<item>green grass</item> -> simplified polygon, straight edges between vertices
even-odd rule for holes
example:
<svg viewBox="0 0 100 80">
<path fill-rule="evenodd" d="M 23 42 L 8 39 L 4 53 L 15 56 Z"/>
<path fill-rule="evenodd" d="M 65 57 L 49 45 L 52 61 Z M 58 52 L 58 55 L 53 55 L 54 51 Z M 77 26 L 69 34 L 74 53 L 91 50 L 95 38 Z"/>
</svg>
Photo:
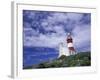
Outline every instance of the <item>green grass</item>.
<svg viewBox="0 0 100 80">
<path fill-rule="evenodd" d="M 53 68 L 66 67 L 73 67 L 86 66 L 91 66 L 91 56 L 90 52 L 81 52 L 75 55 L 67 56 L 63 55 L 59 58 L 55 60 L 48 62 L 42 63 L 38 65 L 35 65 L 35 68 L 34 65 L 26 68 L 26 69 L 39 68 Z"/>
<path fill-rule="evenodd" d="M 73 67 L 77 66 L 75 67 L 80 66 L 90 66 L 91 64 L 91 57 L 90 52 L 82 52 L 80 53 L 79 53 L 75 55 L 67 56 L 63 55 L 59 58 L 55 60 L 53 60 L 53 61 L 49 63 L 49 62 L 39 64 L 38 68 L 48 68 L 52 67 L 50 68 L 55 67 Z"/>
</svg>

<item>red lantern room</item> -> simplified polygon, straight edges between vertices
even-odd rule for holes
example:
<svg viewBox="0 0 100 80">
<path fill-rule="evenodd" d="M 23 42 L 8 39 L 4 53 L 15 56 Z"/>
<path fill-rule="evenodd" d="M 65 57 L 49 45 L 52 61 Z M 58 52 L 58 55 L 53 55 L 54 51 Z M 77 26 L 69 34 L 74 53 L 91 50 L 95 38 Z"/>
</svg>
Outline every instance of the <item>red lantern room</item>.
<svg viewBox="0 0 100 80">
<path fill-rule="evenodd" d="M 72 55 L 76 53 L 73 45 L 73 39 L 71 35 L 71 33 L 68 33 L 67 39 L 66 42 L 67 40 L 67 45 L 69 52 L 70 55 Z"/>
</svg>

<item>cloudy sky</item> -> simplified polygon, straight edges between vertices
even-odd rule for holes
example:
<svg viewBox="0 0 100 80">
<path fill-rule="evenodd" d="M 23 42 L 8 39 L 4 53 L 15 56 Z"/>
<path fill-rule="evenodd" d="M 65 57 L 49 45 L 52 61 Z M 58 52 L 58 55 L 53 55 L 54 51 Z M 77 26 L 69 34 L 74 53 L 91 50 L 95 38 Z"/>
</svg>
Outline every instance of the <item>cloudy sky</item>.
<svg viewBox="0 0 100 80">
<path fill-rule="evenodd" d="M 23 10 L 23 28 L 24 46 L 35 47 L 44 47 L 57 48 L 59 44 L 60 43 L 62 42 L 66 44 L 67 33 L 70 32 L 72 33 L 72 35 L 74 42 L 75 49 L 78 51 L 90 51 L 91 41 L 91 14 L 89 13 L 80 13 L 62 12 L 40 11 L 27 10 Z"/>
</svg>

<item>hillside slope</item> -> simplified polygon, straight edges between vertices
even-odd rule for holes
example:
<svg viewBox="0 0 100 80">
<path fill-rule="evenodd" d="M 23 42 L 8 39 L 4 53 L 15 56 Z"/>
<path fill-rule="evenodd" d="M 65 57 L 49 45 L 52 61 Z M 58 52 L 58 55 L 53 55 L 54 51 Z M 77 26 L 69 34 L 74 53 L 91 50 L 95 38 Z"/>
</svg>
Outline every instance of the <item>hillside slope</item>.
<svg viewBox="0 0 100 80">
<path fill-rule="evenodd" d="M 34 65 L 26 68 L 26 69 L 39 68 L 52 68 L 65 67 L 72 67 L 85 66 L 91 66 L 91 56 L 90 52 L 81 52 L 75 55 L 67 56 L 63 55 L 59 58 L 48 62 L 42 63 L 38 65 Z"/>
<path fill-rule="evenodd" d="M 48 62 L 39 64 L 38 68 L 46 68 L 59 67 L 71 67 L 84 66 L 90 66 L 91 64 L 91 57 L 90 52 L 83 52 L 79 53 L 75 55 L 67 56 L 63 55 L 59 58 L 55 60 Z"/>
</svg>

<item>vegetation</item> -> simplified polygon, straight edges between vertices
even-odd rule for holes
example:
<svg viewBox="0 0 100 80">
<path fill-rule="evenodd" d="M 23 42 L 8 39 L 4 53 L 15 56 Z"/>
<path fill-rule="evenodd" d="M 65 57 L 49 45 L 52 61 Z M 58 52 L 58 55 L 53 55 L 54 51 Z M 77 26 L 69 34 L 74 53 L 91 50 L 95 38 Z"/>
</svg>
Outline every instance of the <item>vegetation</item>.
<svg viewBox="0 0 100 80">
<path fill-rule="evenodd" d="M 59 58 L 55 60 L 43 63 L 40 64 L 36 66 L 35 64 L 36 67 L 35 68 L 53 68 L 64 67 L 72 67 L 85 66 L 90 66 L 91 64 L 91 56 L 90 52 L 83 52 L 79 53 L 75 55 L 67 56 L 63 55 Z M 29 69 L 32 68 L 34 68 L 34 67 L 35 66 L 31 67 L 33 66 L 29 67 Z"/>
<path fill-rule="evenodd" d="M 43 63 L 39 64 L 38 68 L 44 68 L 57 67 L 69 67 L 82 66 L 90 66 L 91 64 L 91 59 L 90 52 L 81 52 L 83 53 L 79 53 L 75 55 L 67 56 L 63 55 L 59 58 L 50 62 Z"/>
</svg>

